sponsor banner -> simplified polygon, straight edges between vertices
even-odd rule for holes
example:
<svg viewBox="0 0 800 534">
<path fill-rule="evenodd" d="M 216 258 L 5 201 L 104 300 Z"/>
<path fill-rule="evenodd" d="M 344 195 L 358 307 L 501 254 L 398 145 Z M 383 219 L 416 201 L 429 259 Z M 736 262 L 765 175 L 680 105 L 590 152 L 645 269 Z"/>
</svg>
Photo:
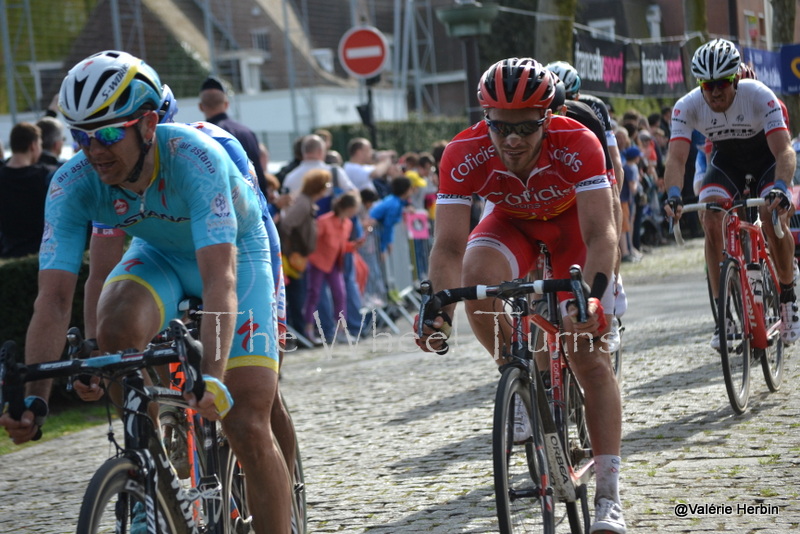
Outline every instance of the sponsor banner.
<svg viewBox="0 0 800 534">
<path fill-rule="evenodd" d="M 758 80 L 765 84 L 776 93 L 782 92 L 781 83 L 781 66 L 780 53 L 744 47 L 742 50 L 742 60 L 747 64 L 754 69 Z"/>
<path fill-rule="evenodd" d="M 625 64 L 625 45 L 611 41 L 591 37 L 588 33 L 577 30 L 574 34 L 574 60 L 573 64 L 581 78 L 581 91 L 588 93 L 600 92 L 604 93 L 625 94 L 624 68 Z"/>
<path fill-rule="evenodd" d="M 800 93 L 800 44 L 794 44 L 781 46 L 780 55 L 781 92 L 785 94 L 796 94 Z"/>
<path fill-rule="evenodd" d="M 686 91 L 681 46 L 677 44 L 666 43 L 662 44 L 640 44 L 641 62 L 641 80 L 642 94 L 648 96 L 682 96 Z"/>
</svg>

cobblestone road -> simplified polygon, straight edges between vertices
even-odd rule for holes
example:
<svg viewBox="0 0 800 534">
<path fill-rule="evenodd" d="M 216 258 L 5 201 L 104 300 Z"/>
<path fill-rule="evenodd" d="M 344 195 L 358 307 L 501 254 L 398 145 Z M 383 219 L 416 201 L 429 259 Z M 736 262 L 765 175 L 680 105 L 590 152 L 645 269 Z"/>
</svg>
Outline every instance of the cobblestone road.
<svg viewBox="0 0 800 534">
<path fill-rule="evenodd" d="M 699 243 L 691 242 L 687 250 L 660 249 L 645 258 L 641 273 L 634 270 L 625 278 L 631 306 L 625 317 L 625 356 L 622 386 L 624 412 L 622 496 L 630 532 L 690 532 L 783 533 L 800 532 L 798 469 L 800 437 L 797 348 L 790 350 L 783 389 L 770 395 L 758 368 L 753 369 L 751 406 L 744 416 L 734 416 L 727 400 L 718 355 L 707 347 L 712 326 L 699 259 Z M 490 359 L 467 334 L 463 318 L 452 352 L 443 358 L 416 352 L 410 337 L 387 336 L 362 340 L 358 346 L 298 352 L 289 356 L 281 386 L 294 415 L 303 454 L 308 494 L 310 532 L 461 533 L 496 532 L 491 461 L 491 423 L 493 395 L 498 376 Z M 102 427 L 0 457 L 0 533 L 73 533 L 80 500 L 89 477 L 108 452 Z"/>
</svg>

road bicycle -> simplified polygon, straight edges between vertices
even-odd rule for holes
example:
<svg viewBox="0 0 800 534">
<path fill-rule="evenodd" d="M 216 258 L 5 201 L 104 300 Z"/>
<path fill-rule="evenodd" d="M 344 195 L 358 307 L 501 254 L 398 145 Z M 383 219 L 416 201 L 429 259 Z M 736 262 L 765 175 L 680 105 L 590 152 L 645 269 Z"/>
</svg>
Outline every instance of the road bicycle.
<svg viewBox="0 0 800 534">
<path fill-rule="evenodd" d="M 150 402 L 189 408 L 182 392 L 190 391 L 200 398 L 205 390 L 198 357 L 186 347 L 187 330 L 180 321 L 171 321 L 170 327 L 171 342 L 149 346 L 145 351 L 126 351 L 87 358 L 27 365 L 16 362 L 14 342 L 8 340 L 0 350 L 0 406 L 7 402 L 12 416 L 18 419 L 24 410 L 24 383 L 32 381 L 56 378 L 74 378 L 87 375 L 96 376 L 121 384 L 123 393 L 121 411 L 124 444 L 119 445 L 112 427 L 111 405 L 109 400 L 109 439 L 116 448 L 116 454 L 100 466 L 89 482 L 79 514 L 77 534 L 112 533 L 223 534 L 248 532 L 246 524 L 229 521 L 234 517 L 244 517 L 245 511 L 235 508 L 243 503 L 233 493 L 235 460 L 216 423 L 202 419 L 200 443 L 202 447 L 199 484 L 185 488 L 172 467 L 158 431 L 147 409 Z M 166 387 L 145 385 L 143 370 L 180 361 L 185 378 L 183 391 Z"/>
<path fill-rule="evenodd" d="M 767 205 L 764 198 L 746 198 L 746 199 L 688 204 L 683 207 L 683 212 L 714 210 L 723 212 L 723 259 L 721 266 L 718 305 L 716 316 L 720 337 L 720 352 L 726 389 L 730 403 L 735 413 L 742 414 L 747 408 L 750 391 L 750 366 L 759 359 L 770 392 L 778 391 L 782 383 L 784 360 L 784 344 L 780 335 L 781 325 L 779 281 L 775 267 L 770 257 L 760 221 L 750 222 L 738 213 L 742 210 Z M 775 212 L 773 212 L 773 223 L 778 239 L 782 238 L 784 232 Z M 675 224 L 676 240 L 680 233 L 679 225 Z"/>
<path fill-rule="evenodd" d="M 164 445 L 170 456 L 171 461 L 181 479 L 191 478 L 191 485 L 198 485 L 201 471 L 198 467 L 203 458 L 196 444 L 201 441 L 202 435 L 197 432 L 201 427 L 201 419 L 194 410 L 171 406 L 166 406 L 160 410 L 159 417 Z M 234 461 L 225 464 L 224 479 L 230 483 L 232 502 L 230 521 L 236 533 L 249 533 L 252 520 L 246 502 L 246 478 L 240 465 L 234 456 Z M 305 534 L 307 527 L 307 514 L 304 476 L 298 441 L 294 436 L 295 450 L 292 477 L 293 485 L 292 534 Z M 199 333 L 203 307 L 201 300 L 191 297 L 180 302 L 178 308 L 184 315 L 184 321 L 191 335 L 199 338 Z M 179 363 L 170 363 L 168 383 L 173 389 L 182 390 L 185 377 Z M 225 435 L 220 432 L 220 447 L 224 454 L 233 455 Z M 155 341 L 169 341 L 168 329 L 157 336 Z M 281 395 L 281 400 L 288 414 L 285 401 Z"/>
<path fill-rule="evenodd" d="M 492 433 L 494 481 L 498 519 L 501 533 L 537 532 L 552 533 L 564 519 L 563 512 L 556 517 L 556 502 L 563 502 L 571 531 L 576 534 L 590 531 L 587 484 L 594 474 L 594 464 L 584 410 L 583 389 L 575 378 L 561 342 L 564 338 L 556 292 L 567 291 L 574 295 L 580 321 L 586 321 L 588 288 L 584 284 L 580 267 L 576 265 L 570 269 L 570 279 L 524 281 L 520 279 L 493 286 L 474 286 L 434 292 L 429 280 L 420 284 L 422 298 L 417 333 L 421 338 L 423 324 L 429 325 L 443 307 L 461 301 L 494 298 L 503 300 L 509 307 L 508 316 L 512 326 L 512 333 L 504 355 L 507 362 L 499 368 L 501 376 L 496 393 Z M 550 371 L 539 372 L 531 347 L 530 326 L 533 322 L 546 333 Z M 531 436 L 515 442 L 515 417 L 520 405 L 531 426 Z M 545 295 L 550 318 L 532 312 L 528 297 L 532 294 Z M 438 353 L 447 352 L 446 343 Z"/>
</svg>

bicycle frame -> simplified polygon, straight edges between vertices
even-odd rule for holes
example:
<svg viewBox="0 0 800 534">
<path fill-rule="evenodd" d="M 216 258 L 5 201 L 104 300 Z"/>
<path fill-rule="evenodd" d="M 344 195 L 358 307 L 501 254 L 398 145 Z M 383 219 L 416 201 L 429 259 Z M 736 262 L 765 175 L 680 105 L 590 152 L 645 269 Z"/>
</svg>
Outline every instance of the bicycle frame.
<svg viewBox="0 0 800 534">
<path fill-rule="evenodd" d="M 771 277 L 778 288 L 778 276 L 767 248 L 767 244 L 760 225 L 742 219 L 737 209 L 764 206 L 767 202 L 762 198 L 749 198 L 732 201 L 712 202 L 690 204 L 683 206 L 683 212 L 705 211 L 710 209 L 724 212 L 722 228 L 723 234 L 723 255 L 739 264 L 739 277 L 744 296 L 743 306 L 745 307 L 747 321 L 743 322 L 744 334 L 750 338 L 753 347 L 757 349 L 767 349 L 771 338 L 779 334 L 781 320 L 776 321 L 769 329 L 764 323 L 763 303 L 756 302 L 754 292 L 746 273 L 746 265 L 753 263 L 763 263 L 768 269 L 762 275 Z M 772 221 L 776 228 L 776 234 L 781 238 L 782 230 L 775 214 Z M 679 224 L 674 227 L 677 240 L 680 232 Z M 748 248 L 743 245 L 743 235 L 747 237 Z"/>
<path fill-rule="evenodd" d="M 510 353 L 506 358 L 509 362 L 500 367 L 501 375 L 506 367 L 511 366 L 521 369 L 529 378 L 532 409 L 531 424 L 534 436 L 543 436 L 543 443 L 534 445 L 535 455 L 546 455 L 549 473 L 542 473 L 538 491 L 549 509 L 553 508 L 552 496 L 566 502 L 575 502 L 585 495 L 585 485 L 594 473 L 594 463 L 591 459 L 577 470 L 572 468 L 567 447 L 558 432 L 567 424 L 567 400 L 564 384 L 564 376 L 570 370 L 562 347 L 558 347 L 558 335 L 561 331 L 556 291 L 569 291 L 575 293 L 579 319 L 585 321 L 587 316 L 586 299 L 589 290 L 585 288 L 579 266 L 572 266 L 570 280 L 537 280 L 529 283 L 521 280 L 502 283 L 497 286 L 477 286 L 439 291 L 434 296 L 429 282 L 425 281 L 420 286 L 422 301 L 417 332 L 421 338 L 423 325 L 430 325 L 434 315 L 445 306 L 464 300 L 475 300 L 493 297 L 500 298 L 511 302 L 512 327 Z M 546 331 L 553 398 L 548 400 L 544 385 L 535 363 L 529 343 L 529 329 L 532 322 Z M 546 294 L 550 316 L 549 320 L 536 313 L 531 313 L 527 295 L 533 293 Z M 439 354 L 448 351 L 445 343 Z"/>
<path fill-rule="evenodd" d="M 764 349 L 769 346 L 769 339 L 780 329 L 780 320 L 773 324 L 771 328 L 767 329 L 764 319 L 763 303 L 756 301 L 753 288 L 746 273 L 746 265 L 755 263 L 759 264 L 763 261 L 769 271 L 763 274 L 778 280 L 773 263 L 769 255 L 764 237 L 760 226 L 741 219 L 734 203 L 726 209 L 723 221 L 724 236 L 723 249 L 724 256 L 737 262 L 740 266 L 739 275 L 741 285 L 744 290 L 745 299 L 743 303 L 746 309 L 745 335 L 749 335 L 753 348 Z M 750 247 L 743 246 L 743 233 L 747 237 Z M 727 204 L 722 204 L 724 210 Z"/>
<path fill-rule="evenodd" d="M 568 454 L 568 443 L 563 443 L 558 430 L 568 424 L 566 411 L 566 392 L 564 388 L 564 376 L 568 369 L 563 347 L 558 340 L 561 330 L 557 321 L 553 322 L 538 314 L 533 314 L 529 319 L 544 332 L 546 345 L 548 349 L 552 400 L 547 399 L 541 377 L 538 372 L 531 382 L 532 392 L 532 400 L 535 399 L 536 408 L 534 412 L 541 418 L 545 441 L 545 447 L 548 457 L 548 464 L 552 470 L 558 468 L 557 476 L 552 478 L 552 484 L 556 497 L 561 501 L 575 501 L 577 497 L 577 489 L 588 482 L 594 474 L 594 460 L 590 459 L 576 471 L 564 455 Z M 549 295 L 547 300 L 555 300 L 555 295 Z"/>
<path fill-rule="evenodd" d="M 150 402 L 172 405 L 184 409 L 190 409 L 182 391 L 166 387 L 145 385 L 142 369 L 169 364 L 179 361 L 185 372 L 185 391 L 190 391 L 200 397 L 205 387 L 200 374 L 200 361 L 194 358 L 190 362 L 183 343 L 154 345 L 142 352 L 123 352 L 82 359 L 74 359 L 30 365 L 16 364 L 13 343 L 8 341 L 0 353 L 0 406 L 6 401 L 12 404 L 21 402 L 22 385 L 26 382 L 63 377 L 73 377 L 86 374 L 121 380 L 123 390 L 121 412 L 123 435 L 123 448 L 118 445 L 112 430 L 107 437 L 118 448 L 115 457 L 125 457 L 139 467 L 145 491 L 144 500 L 148 532 L 158 532 L 155 497 L 158 489 L 158 476 L 169 475 L 168 485 L 174 491 L 181 515 L 190 533 L 200 533 L 194 509 L 195 503 L 201 499 L 210 507 L 202 533 L 222 532 L 222 485 L 218 478 L 217 441 L 207 437 L 215 435 L 215 422 L 203 420 L 203 446 L 208 466 L 215 475 L 201 480 L 196 490 L 185 491 L 162 447 L 151 447 L 154 442 L 160 444 L 159 434 L 147 409 Z"/>
</svg>

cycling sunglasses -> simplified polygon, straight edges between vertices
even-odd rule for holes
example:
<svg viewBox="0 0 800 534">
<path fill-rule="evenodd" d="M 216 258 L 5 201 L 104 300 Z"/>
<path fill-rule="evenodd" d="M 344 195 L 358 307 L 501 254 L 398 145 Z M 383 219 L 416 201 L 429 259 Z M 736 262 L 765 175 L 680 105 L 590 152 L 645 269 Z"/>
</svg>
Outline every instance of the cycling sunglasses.
<svg viewBox="0 0 800 534">
<path fill-rule="evenodd" d="M 485 118 L 485 122 L 489 128 L 502 137 L 507 137 L 514 134 L 524 137 L 534 134 L 541 127 L 545 120 L 545 118 L 537 120 L 533 120 L 516 123 L 511 123 Z"/>
<path fill-rule="evenodd" d="M 737 74 L 733 74 L 733 75 L 726 77 L 714 80 L 698 80 L 698 83 L 703 90 L 709 92 L 713 92 L 717 87 L 721 90 L 727 89 L 735 80 Z"/>
<path fill-rule="evenodd" d="M 127 128 L 136 124 L 144 117 L 144 115 L 134 119 L 101 127 L 93 130 L 86 130 L 75 128 L 70 129 L 71 134 L 76 143 L 81 147 L 89 147 L 93 138 L 97 140 L 102 145 L 107 147 L 117 143 L 125 138 L 125 133 Z"/>
</svg>

